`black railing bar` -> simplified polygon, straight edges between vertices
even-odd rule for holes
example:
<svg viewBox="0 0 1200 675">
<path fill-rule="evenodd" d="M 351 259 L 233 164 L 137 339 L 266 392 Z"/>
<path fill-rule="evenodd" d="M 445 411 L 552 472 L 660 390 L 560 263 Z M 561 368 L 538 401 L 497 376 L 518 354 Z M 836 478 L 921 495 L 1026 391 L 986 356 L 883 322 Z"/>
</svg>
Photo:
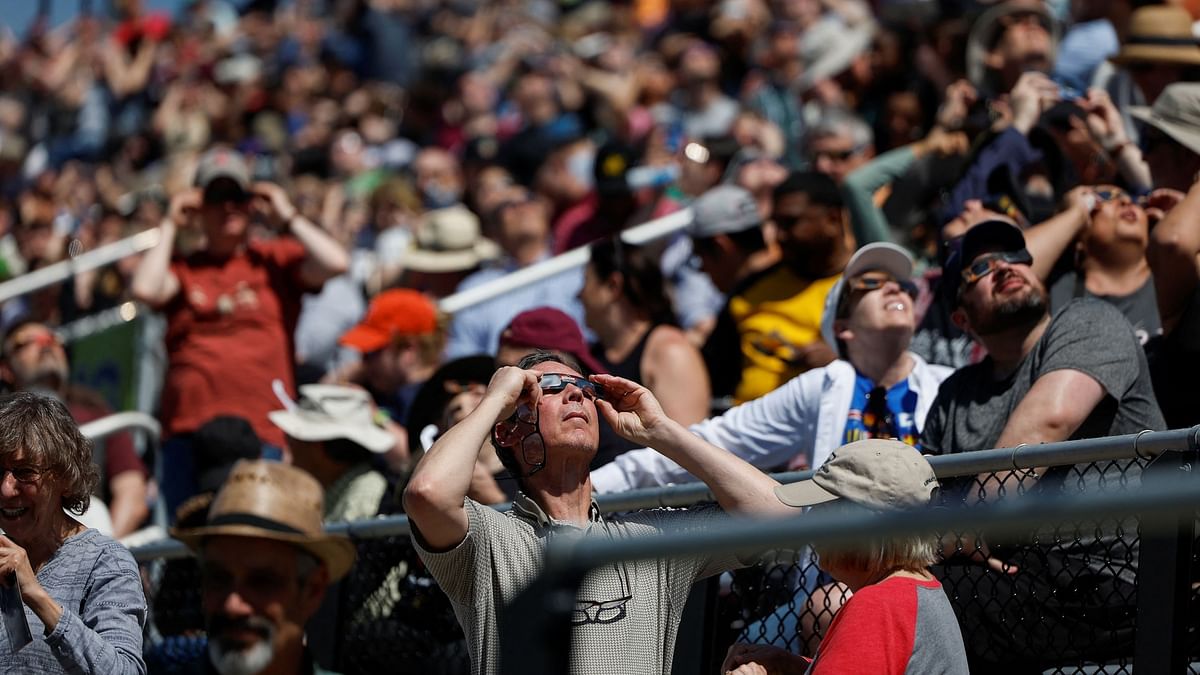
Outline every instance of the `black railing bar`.
<svg viewBox="0 0 1200 675">
<path fill-rule="evenodd" d="M 1200 425 L 1192 428 L 1022 446 L 1016 449 L 1003 448 L 929 457 L 939 479 L 1018 469 L 1077 464 L 1133 458 L 1137 456 L 1152 458 L 1164 452 L 1193 450 L 1200 446 Z M 599 495 L 595 499 L 603 512 L 621 512 L 653 507 L 680 507 L 713 500 L 712 492 L 702 483 L 694 482 L 663 487 L 641 488 L 624 492 Z M 793 482 L 811 477 L 813 471 L 803 471 L 771 474 L 780 483 Z"/>
<path fill-rule="evenodd" d="M 870 513 L 849 511 L 769 519 L 734 517 L 703 531 L 669 532 L 653 537 L 614 540 L 584 538 L 572 540 L 550 539 L 547 551 L 547 571 L 572 578 L 593 568 L 625 560 L 704 554 L 719 551 L 758 552 L 815 543 L 849 543 L 873 536 L 887 536 L 984 528 L 993 536 L 1028 536 L 1028 529 L 1046 526 L 1049 513 L 1055 522 L 1137 516 L 1142 524 L 1152 523 L 1168 515 L 1176 516 L 1200 505 L 1200 492 L 1189 474 L 1170 479 L 1144 480 L 1140 487 L 1122 491 L 1065 496 L 1049 494 L 1029 495 L 972 507 L 942 507 L 913 512 Z"/>
<path fill-rule="evenodd" d="M 1044 444 L 1020 448 L 1016 453 L 1019 468 L 1061 464 L 1072 464 L 1134 457 L 1133 435 Z M 711 493 L 703 483 L 690 483 L 663 487 L 638 489 L 626 492 L 597 495 L 596 500 L 603 513 L 623 512 L 656 507 L 680 507 L 713 500 Z M 936 474 L 943 478 L 1012 469 L 1013 449 L 994 449 L 930 458 Z M 406 514 L 342 523 L 334 523 L 327 526 L 328 531 L 359 538 L 376 538 L 411 535 L 411 529 Z M 1137 451 L 1148 457 L 1167 451 L 1180 451 L 1200 446 L 1200 426 L 1188 429 L 1143 433 L 1137 441 Z M 132 549 L 135 559 L 142 561 L 187 557 L 188 553 L 182 543 L 171 538 Z M 812 476 L 812 470 L 771 474 L 783 484 Z M 506 504 L 495 508 L 506 511 L 511 505 Z"/>
</svg>

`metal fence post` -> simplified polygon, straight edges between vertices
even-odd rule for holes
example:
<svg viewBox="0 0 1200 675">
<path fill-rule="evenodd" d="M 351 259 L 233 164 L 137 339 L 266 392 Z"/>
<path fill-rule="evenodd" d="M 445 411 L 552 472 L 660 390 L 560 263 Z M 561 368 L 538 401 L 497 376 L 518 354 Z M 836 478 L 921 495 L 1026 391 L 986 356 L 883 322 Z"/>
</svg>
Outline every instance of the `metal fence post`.
<svg viewBox="0 0 1200 675">
<path fill-rule="evenodd" d="M 1176 519 L 1169 519 L 1156 524 L 1145 522 L 1141 525 L 1137 598 L 1137 626 L 1134 660 L 1135 673 L 1185 673 L 1189 659 L 1187 639 L 1189 618 L 1187 611 L 1190 599 L 1190 568 L 1196 531 L 1193 513 Z M 1164 453 L 1149 464 L 1145 470 L 1146 478 L 1169 478 L 1173 474 L 1194 478 L 1197 456 L 1197 439 L 1195 433 L 1189 437 L 1187 452 Z"/>
</svg>

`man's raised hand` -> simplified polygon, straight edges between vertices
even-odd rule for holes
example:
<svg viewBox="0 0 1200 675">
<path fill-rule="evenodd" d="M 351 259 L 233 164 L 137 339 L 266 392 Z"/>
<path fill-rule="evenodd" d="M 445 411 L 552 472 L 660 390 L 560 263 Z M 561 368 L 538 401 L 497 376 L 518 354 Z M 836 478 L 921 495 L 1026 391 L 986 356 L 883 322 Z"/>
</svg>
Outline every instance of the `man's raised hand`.
<svg viewBox="0 0 1200 675">
<path fill-rule="evenodd" d="M 662 409 L 660 404 L 648 389 L 630 380 L 611 375 L 593 375 L 588 379 L 604 388 L 605 398 L 596 400 L 597 409 L 612 428 L 622 437 L 633 442 L 652 447 L 661 440 L 667 427 L 671 422 Z"/>
</svg>

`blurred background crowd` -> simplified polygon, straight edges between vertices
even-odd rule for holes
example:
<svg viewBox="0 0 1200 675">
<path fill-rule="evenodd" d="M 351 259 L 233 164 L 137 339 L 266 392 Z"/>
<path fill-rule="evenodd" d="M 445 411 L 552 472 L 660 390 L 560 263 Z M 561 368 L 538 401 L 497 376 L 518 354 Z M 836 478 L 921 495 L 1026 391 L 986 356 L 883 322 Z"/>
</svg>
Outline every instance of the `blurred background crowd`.
<svg viewBox="0 0 1200 675">
<path fill-rule="evenodd" d="M 118 536 L 137 529 L 160 490 L 169 512 L 216 483 L 205 469 L 257 451 L 307 465 L 327 487 L 363 457 L 396 484 L 437 434 L 473 408 L 492 370 L 539 346 L 572 353 L 590 370 L 628 376 L 651 387 L 672 417 L 689 425 L 847 355 L 838 333 L 823 325 L 827 295 L 855 251 L 872 242 L 895 242 L 916 259 L 910 350 L 930 365 L 957 368 L 983 359 L 986 351 L 951 317 L 958 298 L 940 291 L 947 243 L 980 222 L 1002 220 L 1023 229 L 1053 311 L 1075 297 L 1100 296 L 1120 308 L 1145 349 L 1168 427 L 1198 422 L 1188 391 L 1200 348 L 1195 266 L 1200 233 L 1200 47 L 1194 29 L 1198 3 L 1150 4 L 1134 0 L 720 0 L 451 0 L 193 0 L 165 9 L 134 0 L 44 2 L 28 25 L 10 25 L 0 37 L 0 277 L 14 279 L 158 227 L 151 249 L 5 301 L 0 310 L 7 386 L 51 390 L 74 402 L 80 421 L 132 405 L 160 414 L 165 429 L 158 481 L 127 448 L 108 451 L 106 494 Z M 138 300 L 166 318 L 163 344 L 136 354 L 148 365 L 162 349 L 154 394 L 100 396 L 71 381 L 69 326 Z M 303 431 L 272 422 L 267 414 L 321 399 L 320 384 L 354 384 L 370 393 L 370 415 L 392 442 L 369 438 L 343 453 L 315 454 Z M 448 313 L 440 302 L 581 246 L 591 246 L 591 260 Z M 639 247 L 620 241 L 618 232 L 688 209 L 685 227 Z M 496 503 L 513 490 L 496 458 L 483 452 L 476 497 Z M 630 449 L 608 431 L 596 467 Z M 382 483 L 365 515 L 400 507 Z M 809 450 L 775 463 L 800 469 L 820 461 Z M 921 431 L 910 424 L 897 435 L 915 443 Z"/>
</svg>

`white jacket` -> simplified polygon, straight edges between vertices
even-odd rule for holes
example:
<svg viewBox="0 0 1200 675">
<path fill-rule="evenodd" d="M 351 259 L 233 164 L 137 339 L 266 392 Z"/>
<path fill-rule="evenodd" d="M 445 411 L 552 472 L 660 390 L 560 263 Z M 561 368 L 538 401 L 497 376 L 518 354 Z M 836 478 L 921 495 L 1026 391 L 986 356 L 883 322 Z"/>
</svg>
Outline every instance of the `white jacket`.
<svg viewBox="0 0 1200 675">
<path fill-rule="evenodd" d="M 765 396 L 734 407 L 717 417 L 692 425 L 689 430 L 715 445 L 724 448 L 759 468 L 769 469 L 783 465 L 798 454 L 805 453 L 812 468 L 819 467 L 841 443 L 852 399 L 856 378 L 855 370 L 849 362 L 837 359 L 828 366 L 803 373 Z M 594 491 L 602 493 L 696 481 L 687 471 L 652 449 L 644 448 L 626 452 L 590 474 Z M 915 414 L 917 429 L 921 430 L 940 384 L 954 370 L 948 367 L 928 364 L 919 356 L 909 353 L 914 365 L 908 379 L 909 388 L 918 396 Z"/>
</svg>

